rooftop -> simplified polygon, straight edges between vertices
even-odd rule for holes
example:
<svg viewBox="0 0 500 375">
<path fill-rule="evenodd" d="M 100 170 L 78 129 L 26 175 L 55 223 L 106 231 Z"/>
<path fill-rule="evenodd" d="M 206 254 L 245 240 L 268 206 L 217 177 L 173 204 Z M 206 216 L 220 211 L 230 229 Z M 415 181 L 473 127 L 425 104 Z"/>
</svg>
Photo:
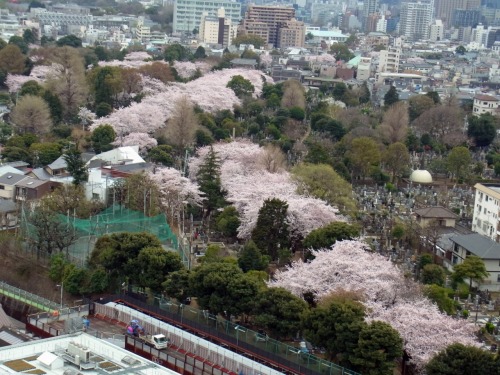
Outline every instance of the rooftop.
<svg viewBox="0 0 500 375">
<path fill-rule="evenodd" d="M 48 182 L 45 180 L 39 180 L 35 178 L 30 177 L 26 177 L 24 180 L 20 181 L 17 183 L 16 184 L 17 187 L 36 188 Z"/>
<path fill-rule="evenodd" d="M 99 339 L 85 333 L 81 332 L 73 334 L 16 344 L 9 346 L 0 349 L 0 374 L 17 374 L 21 372 L 46 375 L 79 374 L 84 371 L 85 375 L 120 374 L 155 375 L 172 375 L 177 373 L 136 355 L 105 340 Z M 80 361 L 79 367 L 75 364 Z"/>
<path fill-rule="evenodd" d="M 14 185 L 22 180 L 27 178 L 26 176 L 18 174 L 8 173 L 6 173 L 0 176 L 0 184 L 3 185 Z"/>
<path fill-rule="evenodd" d="M 435 207 L 427 207 L 415 210 L 415 214 L 422 217 L 429 218 L 442 218 L 459 219 L 458 215 L 457 215 L 448 209 L 443 207 L 437 206 Z"/>
<path fill-rule="evenodd" d="M 483 259 L 500 259 L 500 244 L 494 241 L 487 237 L 477 233 L 473 233 L 471 234 L 461 235 L 455 236 L 450 238 L 451 241 L 461 246 L 471 253 Z"/>
<path fill-rule="evenodd" d="M 489 95 L 482 94 L 478 94 L 473 98 L 482 101 L 492 101 L 496 102 L 500 100 L 499 99 L 493 96 Z"/>
</svg>

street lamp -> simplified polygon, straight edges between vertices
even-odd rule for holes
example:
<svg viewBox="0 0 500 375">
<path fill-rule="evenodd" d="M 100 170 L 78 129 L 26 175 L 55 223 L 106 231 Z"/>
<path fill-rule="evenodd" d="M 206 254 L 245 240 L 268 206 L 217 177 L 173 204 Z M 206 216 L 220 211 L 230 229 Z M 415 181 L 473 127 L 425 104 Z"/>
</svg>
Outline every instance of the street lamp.
<svg viewBox="0 0 500 375">
<path fill-rule="evenodd" d="M 61 288 L 60 291 L 60 307 L 62 310 L 63 306 L 63 296 L 64 284 L 62 281 L 61 284 L 57 284 L 56 286 Z"/>
</svg>

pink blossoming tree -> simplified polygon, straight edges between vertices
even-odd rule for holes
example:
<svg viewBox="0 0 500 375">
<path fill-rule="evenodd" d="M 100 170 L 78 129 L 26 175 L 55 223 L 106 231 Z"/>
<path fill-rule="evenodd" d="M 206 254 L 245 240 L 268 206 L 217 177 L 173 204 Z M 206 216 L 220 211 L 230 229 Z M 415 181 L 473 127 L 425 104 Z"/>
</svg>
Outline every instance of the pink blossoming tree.
<svg viewBox="0 0 500 375">
<path fill-rule="evenodd" d="M 269 286 L 282 287 L 301 297 L 306 293 L 312 293 L 319 299 L 333 292 L 343 290 L 359 292 L 363 297 L 363 302 L 367 308 L 367 319 L 383 321 L 391 325 L 399 332 L 405 343 L 405 349 L 420 370 L 433 355 L 454 342 L 470 345 L 476 344 L 474 336 L 475 330 L 474 326 L 466 321 L 452 318 L 439 312 L 438 308 L 429 300 L 423 296 L 418 285 L 412 281 L 405 278 L 400 270 L 385 257 L 367 250 L 367 245 L 359 241 L 340 241 L 331 248 L 312 252 L 315 258 L 307 264 L 301 261 L 295 262 L 284 271 L 278 271 Z"/>
<path fill-rule="evenodd" d="M 314 229 L 343 218 L 338 215 L 338 210 L 321 200 L 297 194 L 297 186 L 288 172 L 283 169 L 279 169 L 274 173 L 268 171 L 262 161 L 266 156 L 266 149 L 247 141 L 239 140 L 229 143 L 220 143 L 212 145 L 221 162 L 221 182 L 223 187 L 227 192 L 226 199 L 233 204 L 240 214 L 241 225 L 238 230 L 238 237 L 245 239 L 250 237 L 252 231 L 256 224 L 259 210 L 265 199 L 276 198 L 288 202 L 288 219 L 291 231 L 297 234 L 304 236 Z M 190 176 L 194 179 L 201 163 L 208 152 L 210 147 L 199 149 L 198 156 L 190 161 Z"/>
</svg>

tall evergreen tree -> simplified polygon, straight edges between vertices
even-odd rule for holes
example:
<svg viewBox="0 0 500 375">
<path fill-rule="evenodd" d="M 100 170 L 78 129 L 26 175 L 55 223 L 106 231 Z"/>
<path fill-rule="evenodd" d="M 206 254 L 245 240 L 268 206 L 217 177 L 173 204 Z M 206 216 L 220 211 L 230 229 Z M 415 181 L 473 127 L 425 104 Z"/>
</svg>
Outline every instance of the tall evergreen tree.
<svg viewBox="0 0 500 375">
<path fill-rule="evenodd" d="M 197 178 L 201 191 L 205 194 L 204 207 L 206 210 L 207 215 L 216 209 L 224 206 L 226 193 L 222 188 L 220 176 L 220 159 L 211 146 L 210 150 L 206 156 L 204 161 L 201 165 L 197 174 Z"/>
<path fill-rule="evenodd" d="M 365 80 L 362 85 L 360 89 L 360 93 L 359 102 L 362 104 L 369 103 L 370 101 L 371 96 L 370 91 L 366 82 Z"/>
<path fill-rule="evenodd" d="M 399 95 L 397 92 L 396 88 L 393 86 L 392 85 L 386 94 L 385 93 L 384 100 L 384 105 L 388 107 L 399 101 Z"/>
<path fill-rule="evenodd" d="M 287 219 L 288 203 L 278 199 L 274 198 L 265 200 L 263 206 L 260 208 L 256 225 L 252 233 L 252 239 L 259 249 L 266 253 L 274 260 L 278 259 L 280 249 L 289 248 L 291 242 L 289 232 Z"/>
<path fill-rule="evenodd" d="M 85 162 L 82 160 L 80 151 L 75 147 L 71 147 L 66 153 L 63 157 L 67 164 L 67 169 L 73 178 L 73 185 L 80 185 L 81 182 L 87 181 L 88 173 L 85 167 Z"/>
</svg>

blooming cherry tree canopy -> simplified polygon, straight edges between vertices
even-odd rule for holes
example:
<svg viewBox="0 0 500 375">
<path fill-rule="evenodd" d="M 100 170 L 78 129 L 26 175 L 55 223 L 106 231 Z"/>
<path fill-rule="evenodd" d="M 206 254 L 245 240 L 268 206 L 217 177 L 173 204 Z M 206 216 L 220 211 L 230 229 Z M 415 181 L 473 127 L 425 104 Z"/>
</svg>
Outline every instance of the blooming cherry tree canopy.
<svg viewBox="0 0 500 375">
<path fill-rule="evenodd" d="M 60 75 L 62 67 L 58 64 L 54 63 L 50 65 L 37 65 L 33 67 L 29 76 L 13 74 L 8 73 L 6 80 L 6 85 L 11 93 L 19 91 L 23 84 L 29 81 L 35 81 L 42 84 L 49 79 L 56 78 Z"/>
<path fill-rule="evenodd" d="M 307 292 L 312 292 L 316 297 L 320 298 L 338 290 L 356 291 L 362 294 L 367 311 L 367 320 L 380 320 L 392 325 L 400 334 L 405 343 L 405 348 L 418 368 L 422 368 L 431 358 L 435 354 L 454 342 L 458 342 L 467 345 L 474 345 L 474 326 L 463 320 L 458 320 L 439 312 L 438 308 L 429 300 L 423 296 L 416 283 L 406 279 L 397 267 L 383 256 L 366 250 L 366 244 L 359 241 L 346 241 L 337 242 L 330 250 L 313 251 L 314 259 L 307 264 L 301 261 L 295 262 L 284 271 L 278 271 L 275 275 L 275 280 L 268 284 L 273 287 L 282 287 L 301 297 Z"/>
<path fill-rule="evenodd" d="M 262 91 L 264 81 L 272 81 L 270 78 L 255 70 L 239 69 L 226 69 L 209 73 L 202 77 L 187 83 L 174 83 L 167 85 L 143 76 L 143 83 L 146 92 L 151 93 L 139 103 L 133 103 L 127 107 L 116 110 L 108 116 L 100 118 L 93 123 L 92 129 L 103 124 L 110 124 L 119 136 L 134 132 L 151 133 L 165 126 L 166 122 L 172 115 L 175 104 L 181 97 L 187 96 L 190 101 L 208 112 L 214 112 L 225 109 L 232 110 L 234 105 L 242 104 L 231 89 L 225 86 L 234 75 L 241 75 L 252 82 L 255 88 L 254 95 L 258 96 Z"/>
<path fill-rule="evenodd" d="M 171 218 L 182 209 L 184 202 L 188 202 L 197 205 L 201 205 L 203 198 L 203 194 L 199 189 L 197 185 L 188 178 L 182 176 L 180 171 L 173 168 L 164 167 L 160 168 L 157 168 L 149 174 L 150 178 L 155 182 L 159 189 L 161 196 L 160 198 L 163 205 L 167 212 L 167 215 L 171 215 Z"/>
<path fill-rule="evenodd" d="M 288 219 L 291 231 L 305 236 L 312 230 L 334 221 L 342 220 L 337 209 L 318 199 L 297 194 L 297 186 L 287 171 L 283 170 L 273 173 L 266 170 L 263 160 L 265 156 L 266 150 L 248 141 L 239 140 L 231 143 L 220 143 L 212 145 L 221 162 L 221 182 L 223 187 L 227 192 L 226 199 L 234 205 L 240 215 L 241 224 L 238 230 L 238 238 L 249 238 L 256 224 L 260 207 L 266 199 L 276 198 L 288 202 Z M 209 150 L 209 147 L 204 147 L 198 151 L 198 156 L 190 160 L 190 169 L 191 177 L 195 178 L 197 172 Z"/>
</svg>

